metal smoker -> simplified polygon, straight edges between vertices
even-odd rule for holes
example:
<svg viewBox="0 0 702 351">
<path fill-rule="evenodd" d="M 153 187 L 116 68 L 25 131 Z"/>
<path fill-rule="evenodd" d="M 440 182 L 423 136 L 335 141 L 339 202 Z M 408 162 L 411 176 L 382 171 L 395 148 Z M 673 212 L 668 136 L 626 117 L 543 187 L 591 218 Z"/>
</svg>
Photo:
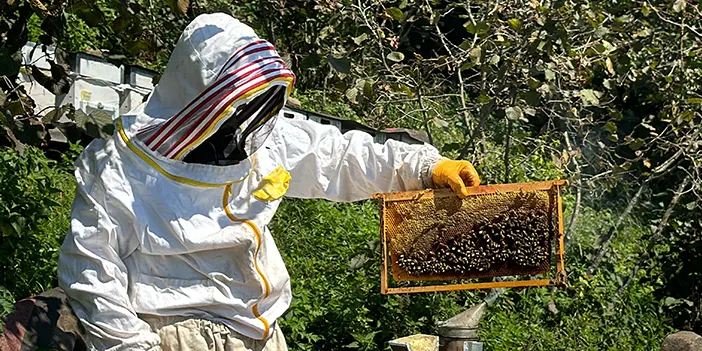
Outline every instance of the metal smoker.
<svg viewBox="0 0 702 351">
<path fill-rule="evenodd" d="M 389 341 L 389 345 L 393 351 L 483 351 L 483 343 L 479 341 L 478 332 L 478 325 L 487 305 L 487 302 L 482 302 L 440 324 L 438 336 L 419 334 Z"/>
<path fill-rule="evenodd" d="M 488 306 L 493 304 L 505 290 L 500 288 L 491 290 L 489 295 L 484 300 L 465 311 L 460 313 L 446 321 L 440 322 L 438 336 L 422 334 L 418 334 L 389 341 L 388 343 L 393 351 L 483 351 L 483 343 L 479 339 L 479 323 Z M 495 280 L 503 280 L 499 278 Z"/>
</svg>

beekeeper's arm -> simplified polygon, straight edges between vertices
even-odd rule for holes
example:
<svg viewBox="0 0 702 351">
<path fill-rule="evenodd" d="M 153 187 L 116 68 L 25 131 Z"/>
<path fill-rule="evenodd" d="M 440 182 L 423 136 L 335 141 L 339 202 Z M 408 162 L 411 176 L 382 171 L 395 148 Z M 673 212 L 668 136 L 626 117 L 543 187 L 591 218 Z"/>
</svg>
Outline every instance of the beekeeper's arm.
<svg viewBox="0 0 702 351">
<path fill-rule="evenodd" d="M 89 350 L 160 350 L 160 340 L 157 334 L 152 332 L 148 324 L 138 318 L 130 303 L 127 293 L 127 270 L 121 259 L 134 250 L 135 245 L 120 237 L 120 227 L 111 220 L 105 208 L 105 190 L 102 182 L 96 182 L 92 175 L 96 170 L 79 159 L 76 172 L 77 190 L 73 206 L 69 231 L 61 248 L 58 269 L 59 284 L 69 298 L 71 306 L 85 328 L 84 338 Z"/>
<path fill-rule="evenodd" d="M 274 132 L 278 134 L 274 139 L 284 167 L 291 175 L 287 196 L 301 198 L 320 198 L 336 201 L 355 201 L 369 198 L 375 193 L 397 191 L 417 190 L 432 187 L 441 187 L 450 186 L 460 194 L 465 192 L 465 186 L 479 185 L 479 180 L 471 164 L 464 161 L 453 161 L 442 158 L 437 149 L 430 145 L 411 145 L 390 139 L 384 144 L 374 143 L 373 137 L 367 133 L 353 130 L 343 134 L 336 128 L 311 121 L 280 119 Z"/>
</svg>

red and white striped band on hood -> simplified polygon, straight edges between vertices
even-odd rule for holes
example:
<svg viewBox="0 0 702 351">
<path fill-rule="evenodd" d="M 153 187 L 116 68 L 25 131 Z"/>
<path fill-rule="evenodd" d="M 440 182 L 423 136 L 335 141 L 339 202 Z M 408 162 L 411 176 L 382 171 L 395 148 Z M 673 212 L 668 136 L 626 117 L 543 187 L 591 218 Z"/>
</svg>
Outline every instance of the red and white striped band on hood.
<svg viewBox="0 0 702 351">
<path fill-rule="evenodd" d="M 242 129 L 247 127 L 247 121 L 257 121 L 257 127 L 273 118 L 278 109 L 264 108 L 240 108 L 260 97 L 268 101 L 255 101 L 256 106 L 272 103 L 279 109 L 292 91 L 295 79 L 293 72 L 289 70 L 272 45 L 264 40 L 257 40 L 237 50 L 223 66 L 214 82 L 207 87 L 177 114 L 160 124 L 148 127 L 139 131 L 138 136 L 149 148 L 168 158 L 181 160 L 190 152 L 218 130 L 222 124 L 232 118 L 240 119 L 239 124 Z M 264 94 L 271 89 L 285 89 L 283 99 L 271 97 L 276 94 Z M 262 112 L 263 110 L 272 114 L 263 119 L 255 115 Z"/>
</svg>

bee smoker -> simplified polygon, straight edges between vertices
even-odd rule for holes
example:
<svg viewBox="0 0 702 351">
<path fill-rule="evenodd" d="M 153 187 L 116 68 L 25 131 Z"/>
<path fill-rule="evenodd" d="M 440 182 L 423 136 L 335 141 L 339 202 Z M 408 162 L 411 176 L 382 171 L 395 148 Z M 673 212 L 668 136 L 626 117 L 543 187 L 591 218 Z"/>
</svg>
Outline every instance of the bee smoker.
<svg viewBox="0 0 702 351">
<path fill-rule="evenodd" d="M 484 313 L 487 306 L 487 302 L 484 301 L 459 314 L 441 323 L 439 327 L 439 351 L 483 351 L 483 343 L 479 341 L 478 330 L 479 323 Z"/>
<path fill-rule="evenodd" d="M 495 288 L 490 290 L 487 297 L 483 301 L 445 321 L 439 323 L 439 327 L 438 336 L 419 334 L 393 340 L 388 343 L 393 351 L 483 351 L 483 342 L 479 341 L 479 324 L 488 306 L 493 304 L 504 292 L 505 288 Z M 495 278 L 494 280 L 498 282 L 506 280 L 504 278 Z"/>
<path fill-rule="evenodd" d="M 392 351 L 483 351 L 483 343 L 479 341 L 478 334 L 478 328 L 479 322 L 488 304 L 487 302 L 483 301 L 482 302 L 459 314 L 447 320 L 439 323 L 439 336 L 418 334 L 393 340 L 388 343 Z"/>
</svg>

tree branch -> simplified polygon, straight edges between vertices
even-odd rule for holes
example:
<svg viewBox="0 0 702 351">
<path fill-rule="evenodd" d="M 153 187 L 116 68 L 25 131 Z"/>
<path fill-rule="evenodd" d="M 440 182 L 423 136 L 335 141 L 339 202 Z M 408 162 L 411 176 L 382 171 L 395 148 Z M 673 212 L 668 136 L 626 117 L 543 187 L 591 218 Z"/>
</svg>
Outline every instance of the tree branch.
<svg viewBox="0 0 702 351">
<path fill-rule="evenodd" d="M 504 182 L 505 184 L 510 182 L 510 166 L 509 162 L 510 150 L 510 146 L 512 127 L 513 121 L 507 117 L 507 126 L 505 146 L 504 159 L 505 171 Z"/>
<path fill-rule="evenodd" d="M 419 85 L 418 85 L 416 90 L 417 92 L 417 98 L 423 117 L 423 125 L 427 134 L 429 144 L 433 145 L 434 144 L 432 135 L 429 127 L 429 123 L 427 113 L 422 100 L 421 89 L 422 88 L 421 84 Z"/>
<path fill-rule="evenodd" d="M 581 207 L 582 191 L 582 183 L 581 168 L 576 158 L 576 156 L 572 156 L 571 159 L 575 167 L 575 174 L 574 176 L 577 180 L 577 184 L 576 201 L 574 207 L 565 235 L 564 240 L 567 249 L 569 242 L 570 244 L 570 239 L 574 232 L 577 225 L 577 220 L 579 216 Z M 575 151 L 570 141 L 570 136 L 569 138 L 568 132 L 564 132 L 564 138 L 569 151 L 570 152 Z"/>
<path fill-rule="evenodd" d="M 650 178 L 641 185 L 629 202 L 623 213 L 621 213 L 616 222 L 615 225 L 610 226 L 606 234 L 602 235 L 599 240 L 601 244 L 598 252 L 590 267 L 588 268 L 587 273 L 590 277 L 598 269 L 615 233 L 621 225 L 623 221 L 637 204 L 644 190 L 647 186 Z"/>
</svg>

